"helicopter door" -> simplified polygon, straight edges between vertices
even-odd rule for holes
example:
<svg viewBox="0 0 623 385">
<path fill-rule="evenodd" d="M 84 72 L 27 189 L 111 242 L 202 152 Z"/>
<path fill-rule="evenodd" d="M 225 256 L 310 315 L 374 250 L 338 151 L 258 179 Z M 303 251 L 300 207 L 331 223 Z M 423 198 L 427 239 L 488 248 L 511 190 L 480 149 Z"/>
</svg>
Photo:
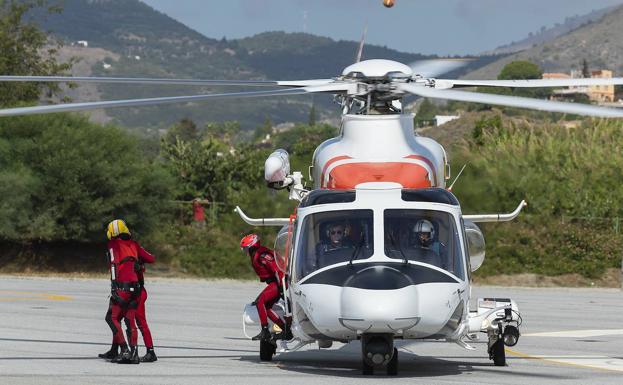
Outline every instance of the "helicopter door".
<svg viewBox="0 0 623 385">
<path fill-rule="evenodd" d="M 275 257 L 278 268 L 282 271 L 287 273 L 288 263 L 288 255 L 291 249 L 291 225 L 286 225 L 281 228 L 276 238 L 274 246 Z"/>
</svg>

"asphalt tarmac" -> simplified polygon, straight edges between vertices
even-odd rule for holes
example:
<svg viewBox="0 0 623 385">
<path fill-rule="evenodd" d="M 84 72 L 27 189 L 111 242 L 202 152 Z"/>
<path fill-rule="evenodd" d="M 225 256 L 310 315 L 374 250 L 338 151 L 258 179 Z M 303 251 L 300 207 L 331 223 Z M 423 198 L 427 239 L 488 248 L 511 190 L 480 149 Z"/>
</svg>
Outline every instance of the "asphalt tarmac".
<svg viewBox="0 0 623 385">
<path fill-rule="evenodd" d="M 524 320 L 521 338 L 517 346 L 507 352 L 508 367 L 496 367 L 488 360 L 485 341 L 474 344 L 478 349 L 470 352 L 454 344 L 435 342 L 399 343 L 399 376 L 387 377 L 382 372 L 366 378 L 360 374 L 360 344 L 355 342 L 348 345 L 336 344 L 326 351 L 312 345 L 299 351 L 276 356 L 273 362 L 259 362 L 258 343 L 244 339 L 241 327 L 241 312 L 244 305 L 254 299 L 262 286 L 255 283 L 226 281 L 176 280 L 154 280 L 148 283 L 147 314 L 159 358 L 158 362 L 135 365 L 117 365 L 97 358 L 97 354 L 108 350 L 111 334 L 103 318 L 107 309 L 109 284 L 106 280 L 98 280 L 0 277 L 0 384 L 272 384 L 351 384 L 404 383 L 441 384 L 623 384 L 623 292 L 612 289 L 541 289 L 474 287 L 472 297 L 485 296 L 510 297 L 517 301 Z"/>
</svg>

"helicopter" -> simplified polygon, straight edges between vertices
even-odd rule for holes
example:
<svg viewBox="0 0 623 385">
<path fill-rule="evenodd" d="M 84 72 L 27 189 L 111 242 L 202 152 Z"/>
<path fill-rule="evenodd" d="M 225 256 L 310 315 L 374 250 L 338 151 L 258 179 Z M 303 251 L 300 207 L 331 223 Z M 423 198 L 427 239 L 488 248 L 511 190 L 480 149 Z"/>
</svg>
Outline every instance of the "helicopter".
<svg viewBox="0 0 623 385">
<path fill-rule="evenodd" d="M 109 108 L 206 101 L 217 99 L 285 96 L 320 93 L 333 94 L 343 113 L 339 135 L 320 144 L 314 153 L 308 177 L 313 187 L 306 189 L 302 171 L 292 171 L 286 150 L 275 150 L 264 163 L 268 188 L 288 190 L 289 198 L 299 202 L 296 212 L 288 218 L 250 218 L 237 206 L 238 215 L 251 226 L 280 226 L 275 245 L 276 259 L 281 270 L 287 273 L 282 282 L 284 299 L 273 309 L 291 322 L 292 341 L 260 341 L 260 360 L 270 361 L 276 353 L 284 354 L 312 343 L 327 349 L 335 342 L 346 343 L 361 341 L 362 374 L 371 376 L 377 368 L 384 368 L 389 376 L 398 374 L 398 350 L 394 345 L 396 340 L 436 340 L 454 343 L 466 349 L 475 350 L 469 343 L 483 333 L 487 337 L 487 354 L 496 366 L 506 366 L 505 346 L 514 346 L 519 341 L 521 317 L 517 303 L 509 298 L 478 298 L 476 309 L 470 309 L 471 273 L 481 267 L 485 257 L 485 239 L 476 223 L 512 221 L 527 204 L 523 200 L 512 213 L 464 215 L 458 200 L 446 185 L 452 176 L 446 150 L 434 140 L 415 134 L 412 114 L 403 111 L 402 100 L 408 95 L 609 118 L 623 118 L 623 111 L 605 107 L 458 90 L 464 87 L 550 87 L 623 84 L 623 78 L 597 79 L 465 80 L 437 78 L 461 65 L 461 61 L 440 59 L 417 62 L 411 66 L 384 59 L 358 60 L 333 78 L 289 81 L 73 77 L 47 76 L 0 76 L 0 81 L 57 82 L 91 82 L 98 83 L 273 87 L 269 90 L 92 102 L 0 109 L 0 117 Z M 250 304 L 243 311 L 243 329 L 258 324 L 257 310 Z M 430 239 L 425 243 L 420 236 L 426 226 Z M 333 232 L 342 236 L 340 245 L 333 244 Z"/>
</svg>

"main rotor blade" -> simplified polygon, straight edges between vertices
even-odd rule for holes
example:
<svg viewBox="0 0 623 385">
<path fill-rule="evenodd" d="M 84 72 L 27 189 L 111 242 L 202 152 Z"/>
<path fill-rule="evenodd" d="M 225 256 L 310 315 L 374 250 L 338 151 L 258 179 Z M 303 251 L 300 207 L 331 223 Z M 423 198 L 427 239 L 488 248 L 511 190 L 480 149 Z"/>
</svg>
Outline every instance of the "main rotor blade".
<svg viewBox="0 0 623 385">
<path fill-rule="evenodd" d="M 496 87 L 527 88 L 569 87 L 580 86 L 623 85 L 623 78 L 596 78 L 542 79 L 516 80 L 465 80 L 443 79 L 435 79 L 435 88 L 450 88 L 458 86 L 463 87 L 479 86 Z"/>
<path fill-rule="evenodd" d="M 91 102 L 29 107 L 4 109 L 0 109 L 0 117 L 40 114 L 60 112 L 68 112 L 108 108 L 146 106 L 154 105 L 202 101 L 214 99 L 245 98 L 276 96 L 299 95 L 320 92 L 340 93 L 350 89 L 348 84 L 336 82 L 336 84 L 278 90 L 245 92 L 210 94 L 187 96 L 164 97 L 141 99 L 133 99 L 110 101 Z"/>
<path fill-rule="evenodd" d="M 398 88 L 406 92 L 416 95 L 425 97 L 479 103 L 512 107 L 532 109 L 544 111 L 574 114 L 598 117 L 618 118 L 623 117 L 623 110 L 580 104 L 568 103 L 520 97 L 471 92 L 435 89 L 420 85 L 408 84 L 399 84 Z"/>
<path fill-rule="evenodd" d="M 0 76 L 0 82 L 56 82 L 60 83 L 65 82 L 100 83 L 158 85 L 182 85 L 205 86 L 273 86 L 296 87 L 303 87 L 331 83 L 333 79 L 323 79 L 284 81 L 260 80 L 212 80 L 190 79 L 175 79 L 141 78 L 109 77 L 74 77 L 52 76 Z"/>
<path fill-rule="evenodd" d="M 419 75 L 425 78 L 433 78 L 438 76 L 458 69 L 468 64 L 473 60 L 467 59 L 433 59 L 427 60 L 416 61 L 408 65 L 413 71 L 413 75 Z"/>
</svg>

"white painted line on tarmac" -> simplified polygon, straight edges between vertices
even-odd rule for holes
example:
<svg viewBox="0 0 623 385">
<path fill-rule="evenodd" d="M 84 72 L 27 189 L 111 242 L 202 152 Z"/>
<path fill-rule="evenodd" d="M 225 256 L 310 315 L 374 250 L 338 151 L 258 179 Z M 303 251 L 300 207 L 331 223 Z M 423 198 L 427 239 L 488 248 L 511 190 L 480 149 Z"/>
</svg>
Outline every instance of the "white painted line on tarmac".
<svg viewBox="0 0 623 385">
<path fill-rule="evenodd" d="M 522 334 L 523 337 L 544 337 L 567 338 L 578 338 L 597 337 L 602 336 L 623 335 L 623 329 L 607 329 L 603 330 L 572 330 L 566 331 L 546 332 L 532 333 Z"/>
</svg>

